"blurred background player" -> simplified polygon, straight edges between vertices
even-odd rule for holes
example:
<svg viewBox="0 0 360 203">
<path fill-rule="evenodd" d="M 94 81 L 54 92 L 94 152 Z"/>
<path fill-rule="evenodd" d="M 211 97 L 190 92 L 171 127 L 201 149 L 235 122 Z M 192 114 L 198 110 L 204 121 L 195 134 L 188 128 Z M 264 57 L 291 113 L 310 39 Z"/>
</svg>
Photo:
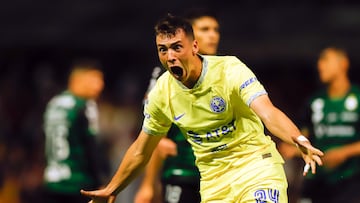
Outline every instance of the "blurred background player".
<svg viewBox="0 0 360 203">
<path fill-rule="evenodd" d="M 360 202 L 360 193 L 357 191 L 360 186 L 360 91 L 359 86 L 352 84 L 348 75 L 350 64 L 349 58 L 347 53 L 344 49 L 336 47 L 327 47 L 321 51 L 317 64 L 320 82 L 325 85 L 325 88 L 315 93 L 307 102 L 305 108 L 304 119 L 301 123 L 303 133 L 308 136 L 312 143 L 324 152 L 323 161 L 323 167 L 319 167 L 316 174 L 309 174 L 303 181 L 302 187 L 301 202 L 307 203 L 311 202 L 316 203 L 348 202 L 350 203 Z M 294 157 L 296 154 L 291 148 L 284 151 L 286 157 Z"/>
<path fill-rule="evenodd" d="M 95 189 L 101 186 L 102 180 L 100 180 L 106 176 L 107 167 L 106 159 L 102 151 L 97 137 L 98 133 L 98 112 L 96 100 L 102 92 L 104 85 L 103 73 L 101 69 L 101 65 L 95 60 L 82 59 L 72 63 L 71 70 L 68 80 L 68 88 L 64 91 L 52 98 L 48 104 L 44 116 L 45 147 L 46 161 L 47 161 L 44 173 L 45 203 L 60 202 L 77 202 L 75 203 L 87 202 L 87 198 L 81 196 L 79 192 L 81 188 L 91 188 Z"/>
<path fill-rule="evenodd" d="M 155 202 L 178 203 L 182 202 L 184 203 L 191 202 L 193 203 L 200 202 L 200 196 L 199 192 L 200 188 L 199 182 L 200 176 L 198 169 L 195 164 L 195 158 L 190 145 L 177 127 L 173 125 L 167 135 L 167 138 L 163 138 L 160 142 L 152 157 L 146 169 L 143 181 L 135 198 L 135 203 L 150 203 Z M 216 14 L 212 11 L 204 8 L 194 8 L 186 11 L 184 15 L 190 22 L 193 28 L 194 34 L 199 46 L 199 53 L 205 55 L 216 55 L 220 39 L 219 24 Z M 152 88 L 156 81 L 162 71 L 160 67 L 156 67 L 153 72 L 148 91 Z M 159 175 L 161 170 L 161 183 L 159 183 Z"/>
</svg>

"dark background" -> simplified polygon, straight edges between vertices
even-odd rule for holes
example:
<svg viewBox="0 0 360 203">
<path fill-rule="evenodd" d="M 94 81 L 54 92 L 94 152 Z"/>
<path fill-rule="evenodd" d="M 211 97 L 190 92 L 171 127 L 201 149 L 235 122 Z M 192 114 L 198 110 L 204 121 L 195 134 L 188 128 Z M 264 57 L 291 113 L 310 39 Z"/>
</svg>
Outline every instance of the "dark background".
<svg viewBox="0 0 360 203">
<path fill-rule="evenodd" d="M 284 111 L 296 122 L 303 102 L 319 85 L 316 69 L 316 60 L 321 49 L 330 45 L 337 45 L 348 50 L 351 61 L 351 79 L 355 82 L 360 82 L 359 74 L 360 56 L 360 2 L 353 0 L 308 0 L 300 1 L 278 0 L 225 0 L 137 1 L 115 0 L 62 0 L 58 1 L 40 0 L 2 0 L 0 4 L 0 185 L 8 173 L 25 180 L 28 184 L 21 183 L 26 199 L 31 203 L 31 195 L 41 179 L 41 167 L 35 168 L 42 163 L 42 114 L 47 101 L 65 87 L 70 61 L 80 57 L 88 57 L 100 60 L 104 67 L 106 86 L 101 99 L 120 107 L 131 104 L 140 110 L 143 96 L 148 84 L 153 67 L 158 64 L 153 33 L 153 24 L 168 11 L 180 15 L 184 9 L 192 7 L 207 7 L 217 12 L 221 26 L 221 40 L 219 53 L 223 55 L 236 55 L 252 69 L 267 89 L 274 103 Z M 34 171 L 23 177 L 18 175 L 23 171 Z"/>
<path fill-rule="evenodd" d="M 310 0 L 298 1 L 272 0 L 248 0 L 238 1 L 232 0 L 212 1 L 198 0 L 164 1 L 166 0 L 150 1 L 87 0 L 63 0 L 59 1 L 37 0 L 28 1 L 22 0 L 0 1 L 0 133 L 5 130 L 8 134 L 14 134 L 28 125 L 29 115 L 41 114 L 48 99 L 65 87 L 69 65 L 74 58 L 88 57 L 100 60 L 104 67 L 106 83 L 102 98 L 118 105 L 131 103 L 140 106 L 153 68 L 158 62 L 153 33 L 153 27 L 157 20 L 168 12 L 181 15 L 183 10 L 192 7 L 207 7 L 217 12 L 221 26 L 221 40 L 219 53 L 223 55 L 236 55 L 252 69 L 267 89 L 274 103 L 296 121 L 300 106 L 304 101 L 319 85 L 316 69 L 316 60 L 321 49 L 330 45 L 340 46 L 348 50 L 351 61 L 351 77 L 354 82 L 358 82 L 360 59 L 359 55 L 360 33 L 360 3 L 354 0 Z M 42 117 L 36 117 L 39 121 Z"/>
<path fill-rule="evenodd" d="M 343 0 L 267 1 L 254 0 L 236 1 L 192 1 L 188 0 L 176 1 L 132 1 L 90 0 L 56 1 L 38 0 L 34 1 L 15 0 L 0 2 L 0 81 L 12 80 L 13 86 L 6 85 L 6 89 L 13 88 L 19 94 L 26 89 L 25 94 L 30 94 L 33 88 L 44 86 L 44 78 L 50 77 L 52 82 L 64 85 L 69 62 L 74 58 L 86 56 L 100 59 L 106 71 L 107 85 L 104 94 L 112 100 L 121 101 L 127 95 L 137 100 L 141 99 L 152 69 L 157 62 L 153 33 L 153 26 L 157 19 L 167 12 L 179 14 L 186 8 L 203 6 L 216 10 L 221 24 L 221 35 L 220 54 L 236 55 L 254 71 L 267 87 L 276 103 L 287 109 L 291 109 L 308 94 L 317 83 L 315 64 L 319 52 L 323 47 L 335 44 L 346 48 L 351 56 L 353 77 L 358 73 L 357 67 L 359 63 L 360 21 L 360 2 Z"/>
</svg>

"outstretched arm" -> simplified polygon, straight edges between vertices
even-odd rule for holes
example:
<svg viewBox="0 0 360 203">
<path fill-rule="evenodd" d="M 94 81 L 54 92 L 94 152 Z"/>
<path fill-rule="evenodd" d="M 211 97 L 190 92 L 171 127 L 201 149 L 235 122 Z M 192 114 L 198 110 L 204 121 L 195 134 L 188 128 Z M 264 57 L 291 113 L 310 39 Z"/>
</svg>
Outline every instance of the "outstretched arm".
<svg viewBox="0 0 360 203">
<path fill-rule="evenodd" d="M 323 156 L 323 152 L 313 147 L 307 138 L 302 135 L 300 131 L 292 121 L 280 110 L 274 106 L 267 95 L 262 95 L 257 98 L 250 104 L 250 108 L 258 115 L 263 122 L 267 129 L 274 135 L 278 137 L 282 140 L 294 146 L 299 147 L 303 158 L 306 164 L 304 170 L 304 175 L 306 175 L 310 165 L 313 174 L 316 170 L 316 164 L 321 165 L 323 164 L 319 156 Z"/>
<path fill-rule="evenodd" d="M 147 203 L 160 202 L 161 192 L 161 184 L 159 178 L 159 172 L 162 166 L 163 161 L 159 155 L 157 149 L 155 149 L 150 160 L 145 169 L 144 177 L 143 178 L 139 188 L 134 198 L 134 203 Z"/>
<path fill-rule="evenodd" d="M 331 149 L 327 151 L 325 151 L 325 154 L 323 158 L 324 166 L 325 167 L 332 169 L 337 167 L 343 163 L 347 160 L 353 157 L 360 156 L 360 141 L 359 141 L 339 147 Z"/>
<path fill-rule="evenodd" d="M 151 157 L 152 153 L 160 140 L 163 136 L 153 136 L 149 135 L 143 131 L 141 131 L 138 137 L 135 141 L 129 148 L 126 153 L 118 169 L 110 182 L 106 187 L 100 190 L 91 191 L 87 191 L 81 190 L 82 194 L 91 198 L 92 199 L 91 203 L 113 203 L 117 194 L 122 190 L 141 172 Z"/>
<path fill-rule="evenodd" d="M 161 170 L 164 160 L 169 156 L 177 156 L 177 147 L 175 142 L 168 138 L 164 137 L 161 140 L 154 151 L 152 156 L 149 162 L 146 167 L 143 180 L 137 193 L 135 196 L 134 203 L 150 203 L 161 199 L 161 184 L 159 178 L 159 173 Z"/>
</svg>

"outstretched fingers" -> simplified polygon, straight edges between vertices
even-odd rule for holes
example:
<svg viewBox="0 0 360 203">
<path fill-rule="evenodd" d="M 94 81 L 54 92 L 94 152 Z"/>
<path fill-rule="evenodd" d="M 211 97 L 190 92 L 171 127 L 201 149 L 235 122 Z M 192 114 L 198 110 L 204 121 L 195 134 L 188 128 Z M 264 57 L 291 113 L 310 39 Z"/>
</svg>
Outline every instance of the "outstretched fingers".
<svg viewBox="0 0 360 203">
<path fill-rule="evenodd" d="M 115 201 L 115 196 L 113 195 L 105 195 L 102 190 L 89 191 L 81 190 L 81 194 L 90 198 L 92 199 L 88 202 L 91 203 L 114 203 Z"/>
<path fill-rule="evenodd" d="M 320 159 L 319 155 L 314 154 L 313 153 L 312 158 L 317 164 L 321 166 L 322 165 L 323 165 L 321 158 Z"/>
<path fill-rule="evenodd" d="M 303 176 L 306 176 L 310 168 L 310 164 L 308 163 L 306 163 L 303 170 Z"/>
<path fill-rule="evenodd" d="M 306 160 L 306 164 L 305 164 L 303 172 L 303 176 L 306 176 L 310 168 L 311 168 L 311 171 L 314 175 L 316 172 L 316 165 L 322 166 L 320 165 L 322 165 L 322 161 L 320 157 L 318 156 L 320 155 L 315 154 L 311 154 L 313 153 L 306 155 L 310 158 L 306 159 L 304 160 Z"/>
<path fill-rule="evenodd" d="M 324 154 L 322 151 L 312 146 L 311 149 L 312 154 L 319 156 L 323 156 Z"/>
<path fill-rule="evenodd" d="M 92 198 L 94 196 L 96 196 L 96 191 L 90 191 L 80 190 L 80 193 L 85 196 Z"/>
</svg>

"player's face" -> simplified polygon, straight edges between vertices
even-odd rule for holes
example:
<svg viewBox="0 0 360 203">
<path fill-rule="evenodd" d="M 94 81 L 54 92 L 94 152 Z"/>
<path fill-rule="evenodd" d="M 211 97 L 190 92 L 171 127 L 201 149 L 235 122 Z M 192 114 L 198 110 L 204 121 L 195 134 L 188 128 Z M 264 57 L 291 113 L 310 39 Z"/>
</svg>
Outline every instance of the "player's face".
<svg viewBox="0 0 360 203">
<path fill-rule="evenodd" d="M 215 55 L 217 52 L 218 45 L 220 40 L 219 25 L 217 21 L 217 20 L 212 17 L 206 16 L 204 16 L 193 21 L 192 25 L 195 37 L 195 38 L 198 42 L 199 49 L 199 53 L 207 55 Z"/>
<path fill-rule="evenodd" d="M 86 94 L 88 98 L 97 98 L 100 94 L 104 87 L 104 83 L 103 76 L 102 72 L 101 72 L 97 70 L 92 70 L 87 72 L 83 75 L 84 77 L 83 79 L 86 86 Z"/>
<path fill-rule="evenodd" d="M 174 78 L 181 82 L 186 86 L 191 87 L 191 84 L 196 82 L 197 79 L 201 72 L 201 67 L 199 71 L 194 64 L 194 59 L 197 58 L 198 48 L 197 41 L 192 39 L 186 35 L 182 29 L 178 29 L 175 35 L 160 35 L 156 36 L 156 41 L 158 53 L 159 58 L 162 64 L 170 73 Z"/>
<path fill-rule="evenodd" d="M 321 82 L 325 83 L 325 84 L 329 83 L 339 76 L 344 69 L 341 66 L 342 62 L 342 58 L 334 51 L 330 49 L 324 52 L 320 57 L 318 61 L 318 69 L 319 75 Z"/>
</svg>

